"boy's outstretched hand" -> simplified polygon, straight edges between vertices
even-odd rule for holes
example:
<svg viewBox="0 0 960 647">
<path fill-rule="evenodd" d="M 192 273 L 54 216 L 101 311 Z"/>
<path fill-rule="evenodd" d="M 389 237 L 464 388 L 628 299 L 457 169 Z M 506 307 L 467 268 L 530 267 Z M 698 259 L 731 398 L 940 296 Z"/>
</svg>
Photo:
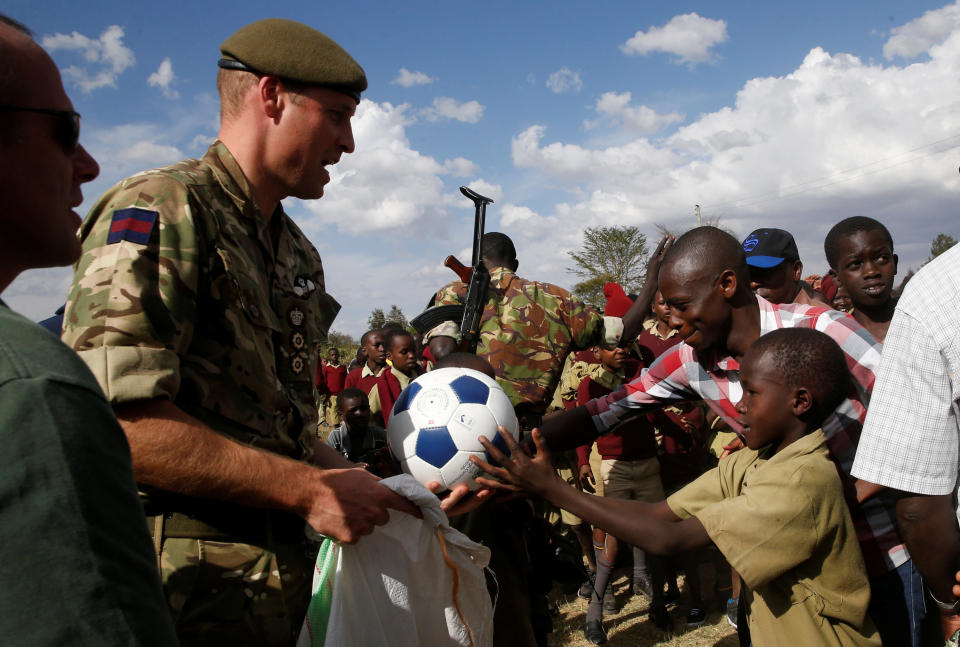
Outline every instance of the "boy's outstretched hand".
<svg viewBox="0 0 960 647">
<path fill-rule="evenodd" d="M 470 460 L 480 467 L 485 472 L 499 480 L 482 477 L 477 477 L 477 482 L 486 487 L 521 491 L 542 497 L 551 487 L 561 483 L 553 467 L 550 453 L 538 429 L 533 430 L 532 435 L 537 454 L 531 457 L 504 428 L 500 427 L 498 432 L 510 453 L 508 457 L 483 436 L 479 436 L 479 440 L 493 460 L 499 463 L 502 467 L 496 467 L 476 456 L 471 456 Z"/>
<path fill-rule="evenodd" d="M 441 508 L 449 518 L 466 514 L 474 510 L 490 499 L 495 492 L 488 488 L 481 488 L 472 492 L 466 484 L 461 483 L 452 488 L 442 497 L 440 502 Z M 425 485 L 430 491 L 439 496 L 446 490 L 438 481 L 431 481 Z"/>
</svg>

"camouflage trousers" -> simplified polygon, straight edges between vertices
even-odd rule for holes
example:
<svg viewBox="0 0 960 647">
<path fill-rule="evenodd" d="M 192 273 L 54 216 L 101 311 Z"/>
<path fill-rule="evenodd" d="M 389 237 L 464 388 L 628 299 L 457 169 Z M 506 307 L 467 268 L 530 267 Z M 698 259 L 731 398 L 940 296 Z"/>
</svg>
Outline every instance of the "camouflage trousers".
<svg viewBox="0 0 960 647">
<path fill-rule="evenodd" d="M 231 645 L 236 646 L 294 646 L 305 615 L 310 595 L 315 556 L 311 557 L 305 544 L 274 547 L 273 551 L 252 545 L 183 538 L 166 538 L 163 544 L 160 559 L 164 589 L 182 647 Z"/>
</svg>

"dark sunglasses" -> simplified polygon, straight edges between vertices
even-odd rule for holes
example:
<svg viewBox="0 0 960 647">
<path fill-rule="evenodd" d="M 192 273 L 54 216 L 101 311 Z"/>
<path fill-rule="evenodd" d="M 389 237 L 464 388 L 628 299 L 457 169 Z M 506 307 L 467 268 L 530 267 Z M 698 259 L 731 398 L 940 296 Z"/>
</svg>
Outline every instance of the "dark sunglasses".
<svg viewBox="0 0 960 647">
<path fill-rule="evenodd" d="M 57 138 L 59 143 L 67 153 L 75 152 L 79 141 L 80 125 L 80 114 L 75 111 L 0 105 L 0 111 L 11 111 L 28 112 L 52 115 L 58 118 Z"/>
</svg>

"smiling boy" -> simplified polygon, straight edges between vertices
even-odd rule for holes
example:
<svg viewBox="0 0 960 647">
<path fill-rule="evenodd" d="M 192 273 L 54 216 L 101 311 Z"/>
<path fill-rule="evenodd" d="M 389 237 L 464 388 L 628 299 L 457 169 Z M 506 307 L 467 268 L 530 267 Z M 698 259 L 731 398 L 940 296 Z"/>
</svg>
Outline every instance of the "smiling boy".
<svg viewBox="0 0 960 647">
<path fill-rule="evenodd" d="M 538 453 L 532 460 L 508 438 L 511 455 L 508 459 L 483 437 L 481 441 L 501 468 L 476 460 L 488 473 L 505 480 L 507 489 L 521 489 L 540 496 L 649 551 L 660 554 L 687 551 L 714 542 L 741 576 L 751 635 L 754 645 L 880 646 L 880 638 L 867 613 L 870 591 L 863 560 L 835 466 L 831 460 L 821 425 L 844 398 L 851 385 L 844 354 L 830 337 L 811 329 L 781 329 L 760 338 L 745 354 L 740 367 L 743 396 L 736 406 L 746 448 L 726 458 L 716 467 L 660 504 L 604 499 L 577 492 L 555 477 L 546 445 L 538 431 L 534 435 Z"/>
<path fill-rule="evenodd" d="M 829 231 L 824 242 L 824 251 L 831 268 L 836 272 L 839 283 L 848 294 L 853 306 L 852 316 L 880 341 L 884 339 L 895 309 L 896 301 L 892 295 L 898 260 L 890 233 L 883 224 L 869 217 L 857 216 L 842 220 Z"/>
<path fill-rule="evenodd" d="M 742 429 L 734 405 L 741 398 L 740 363 L 749 346 L 763 335 L 780 328 L 812 328 L 828 334 L 841 348 L 857 385 L 822 424 L 831 456 L 848 479 L 882 347 L 876 339 L 850 316 L 834 310 L 795 304 L 774 304 L 750 292 L 748 271 L 741 243 L 728 234 L 714 227 L 701 227 L 681 235 L 665 257 L 659 273 L 659 286 L 670 307 L 670 324 L 684 341 L 665 353 L 639 377 L 613 393 L 545 420 L 540 429 L 552 452 L 578 446 L 608 432 L 633 417 L 675 401 L 701 399 L 736 431 Z M 919 645 L 918 627 L 925 613 L 922 590 L 896 525 L 895 502 L 889 492 L 882 492 L 861 503 L 848 499 L 873 589 L 870 615 L 888 644 Z"/>
</svg>

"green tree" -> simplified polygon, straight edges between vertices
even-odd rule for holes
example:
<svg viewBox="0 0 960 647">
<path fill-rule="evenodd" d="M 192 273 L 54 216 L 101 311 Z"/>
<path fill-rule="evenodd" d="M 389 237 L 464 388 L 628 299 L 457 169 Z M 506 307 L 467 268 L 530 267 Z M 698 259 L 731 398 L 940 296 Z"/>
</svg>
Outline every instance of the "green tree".
<svg viewBox="0 0 960 647">
<path fill-rule="evenodd" d="M 371 313 L 367 320 L 368 322 L 369 329 L 379 329 L 383 327 L 387 320 L 383 310 L 380 308 L 375 308 Z"/>
<path fill-rule="evenodd" d="M 327 338 L 327 342 L 324 346 L 321 352 L 321 356 L 325 359 L 330 348 L 337 348 L 340 352 L 341 363 L 348 364 L 355 355 L 359 346 L 359 342 L 346 333 L 335 331 L 329 331 Z"/>
<path fill-rule="evenodd" d="M 615 281 L 611 275 L 604 274 L 578 283 L 573 286 L 572 291 L 575 295 L 588 304 L 602 312 L 605 307 L 606 301 L 603 291 L 603 286 L 609 282 Z"/>
<path fill-rule="evenodd" d="M 385 317 L 386 321 L 399 323 L 405 330 L 409 328 L 409 325 L 407 320 L 401 309 L 396 305 L 392 303 L 390 310 Z"/>
<path fill-rule="evenodd" d="M 944 233 L 939 233 L 933 240 L 931 244 L 931 257 L 927 260 L 931 260 L 947 250 L 957 244 L 957 240 L 951 235 Z"/>
<path fill-rule="evenodd" d="M 331 331 L 328 333 L 327 348 L 338 348 L 342 354 L 346 352 L 345 349 L 358 346 L 358 342 L 352 338 L 349 334 L 336 331 Z"/>
<path fill-rule="evenodd" d="M 618 282 L 628 294 L 639 291 L 643 284 L 648 253 L 646 236 L 635 226 L 588 227 L 583 233 L 583 243 L 580 250 L 568 252 L 575 265 L 567 270 L 583 280 L 573 287 L 574 293 L 588 303 L 602 310 L 605 303 L 602 291 L 604 282 Z"/>
<path fill-rule="evenodd" d="M 947 233 L 938 233 L 931 242 L 930 251 L 930 257 L 920 265 L 925 265 L 941 254 L 957 244 L 957 239 Z M 914 269 L 910 268 L 902 280 L 899 286 L 895 289 L 894 294 L 899 297 L 904 288 L 915 273 Z"/>
</svg>

